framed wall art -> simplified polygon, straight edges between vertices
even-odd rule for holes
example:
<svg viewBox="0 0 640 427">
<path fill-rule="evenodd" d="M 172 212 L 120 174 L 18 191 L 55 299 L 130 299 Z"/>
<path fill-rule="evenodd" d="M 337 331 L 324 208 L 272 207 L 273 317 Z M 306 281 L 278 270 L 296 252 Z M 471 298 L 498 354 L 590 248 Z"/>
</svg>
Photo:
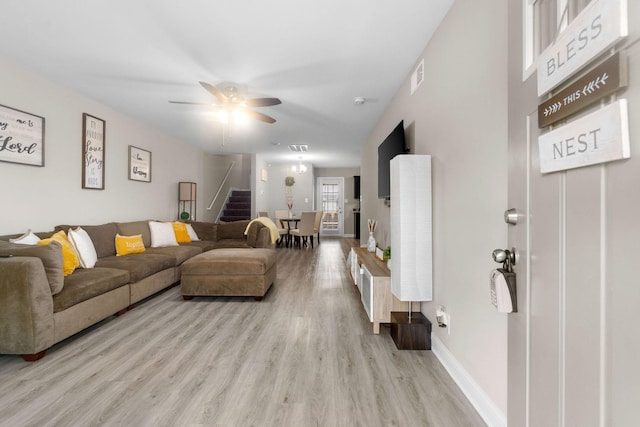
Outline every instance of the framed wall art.
<svg viewBox="0 0 640 427">
<path fill-rule="evenodd" d="M 44 166 L 44 146 L 45 118 L 5 106 L 0 105 L 0 161 L 36 166 L 40 167 Z"/>
<path fill-rule="evenodd" d="M 105 121 L 83 112 L 82 143 L 82 188 L 87 189 L 96 189 L 103 190 L 105 178 Z"/>
<path fill-rule="evenodd" d="M 147 182 L 151 182 L 151 152 L 134 146 L 129 145 L 129 179 L 131 180 Z"/>
</svg>

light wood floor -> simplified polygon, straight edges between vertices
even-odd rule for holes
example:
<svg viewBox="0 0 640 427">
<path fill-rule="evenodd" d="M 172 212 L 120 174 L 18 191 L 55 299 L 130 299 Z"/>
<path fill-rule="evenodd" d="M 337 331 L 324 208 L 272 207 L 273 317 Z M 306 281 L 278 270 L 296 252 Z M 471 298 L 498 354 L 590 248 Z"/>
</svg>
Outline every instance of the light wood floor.
<svg viewBox="0 0 640 427">
<path fill-rule="evenodd" d="M 197 298 L 183 302 L 177 286 L 150 299 L 124 315 L 110 319 L 52 348 L 44 359 L 28 364 L 17 356 L 0 355 L 0 426 L 198 426 L 484 426 L 483 422 L 430 351 L 398 351 L 384 326 L 380 335 L 374 335 L 345 266 L 345 254 L 353 240 L 323 238 L 315 249 L 279 249 L 277 281 L 262 302 L 241 298 Z"/>
</svg>

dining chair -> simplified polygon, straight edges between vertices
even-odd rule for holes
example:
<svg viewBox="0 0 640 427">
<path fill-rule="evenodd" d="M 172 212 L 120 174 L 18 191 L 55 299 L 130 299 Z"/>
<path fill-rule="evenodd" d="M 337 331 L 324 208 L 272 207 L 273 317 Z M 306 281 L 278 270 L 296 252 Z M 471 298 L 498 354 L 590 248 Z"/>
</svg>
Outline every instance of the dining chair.
<svg viewBox="0 0 640 427">
<path fill-rule="evenodd" d="M 289 235 L 289 230 L 288 223 L 284 223 L 279 220 L 288 218 L 288 210 L 275 210 L 275 223 L 277 228 L 280 235 L 280 239 L 277 243 L 279 246 L 283 239 L 287 239 Z"/>
<path fill-rule="evenodd" d="M 314 246 L 314 226 L 316 215 L 316 211 L 305 211 L 307 212 L 302 212 L 300 222 L 298 228 L 290 230 L 290 234 L 294 237 L 294 245 L 297 241 L 300 248 L 307 245 L 308 238 L 310 238 L 312 249 Z"/>
<path fill-rule="evenodd" d="M 314 232 L 317 236 L 318 244 L 320 243 L 320 229 L 323 212 L 322 210 L 318 210 L 320 211 L 315 211 Z"/>
</svg>

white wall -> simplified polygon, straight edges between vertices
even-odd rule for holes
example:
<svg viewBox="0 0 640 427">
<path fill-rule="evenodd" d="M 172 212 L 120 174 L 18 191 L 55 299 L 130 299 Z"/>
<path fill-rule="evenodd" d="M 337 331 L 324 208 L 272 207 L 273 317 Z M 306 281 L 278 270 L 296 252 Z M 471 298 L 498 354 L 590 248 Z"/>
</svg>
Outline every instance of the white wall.
<svg viewBox="0 0 640 427">
<path fill-rule="evenodd" d="M 152 218 L 166 220 L 178 218 L 178 181 L 193 181 L 201 184 L 203 172 L 202 152 L 192 146 L 163 134 L 110 108 L 65 89 L 6 62 L 0 61 L 0 104 L 45 117 L 45 167 L 38 167 L 0 162 L 0 198 L 2 205 L 0 212 L 0 235 L 22 232 L 30 228 L 34 231 L 47 231 L 59 224 L 97 224 L 109 221 L 122 221 Z M 105 190 L 82 189 L 81 174 L 82 132 L 82 113 L 87 113 L 106 120 L 105 172 Z M 147 183 L 128 180 L 128 145 L 133 145 L 152 152 L 152 183 Z M 198 190 L 198 217 L 201 217 L 203 207 L 200 184 Z"/>
<path fill-rule="evenodd" d="M 263 156 L 257 154 L 252 156 L 252 171 L 254 179 L 252 181 L 252 195 L 254 211 L 252 215 L 257 216 L 259 211 L 269 211 L 269 191 L 268 184 L 269 180 L 268 163 L 264 161 Z M 266 180 L 262 180 L 264 170 Z M 271 217 L 275 214 L 270 213 Z"/>
<path fill-rule="evenodd" d="M 450 335 L 445 329 L 435 327 L 433 332 L 502 414 L 507 413 L 507 369 L 506 316 L 497 313 L 490 303 L 488 284 L 490 271 L 498 265 L 491 260 L 491 251 L 507 244 L 507 229 L 503 219 L 507 198 L 507 0 L 493 0 L 482 2 L 457 0 L 421 56 L 425 61 L 425 79 L 415 94 L 411 97 L 409 76 L 363 147 L 361 171 L 362 195 L 362 217 L 361 236 L 365 236 L 366 218 L 374 218 L 380 223 L 375 236 L 381 248 L 389 244 L 389 210 L 377 196 L 377 147 L 400 121 L 404 120 L 407 138 L 414 154 L 432 154 L 433 210 L 433 264 L 434 302 L 422 304 L 422 311 L 434 324 L 436 305 L 445 305 L 451 317 Z"/>
<path fill-rule="evenodd" d="M 292 211 L 298 215 L 303 211 L 308 211 L 313 210 L 313 194 L 314 176 L 313 167 L 309 164 L 303 163 L 307 168 L 307 172 L 302 174 L 291 172 L 292 162 L 287 163 L 272 163 L 267 167 L 268 175 L 268 180 L 266 184 L 266 191 L 268 195 L 267 211 L 273 218 L 275 210 L 287 209 L 287 205 L 285 195 L 285 186 L 284 181 L 286 176 L 293 176 L 295 180 L 293 188 L 293 206 Z"/>
</svg>

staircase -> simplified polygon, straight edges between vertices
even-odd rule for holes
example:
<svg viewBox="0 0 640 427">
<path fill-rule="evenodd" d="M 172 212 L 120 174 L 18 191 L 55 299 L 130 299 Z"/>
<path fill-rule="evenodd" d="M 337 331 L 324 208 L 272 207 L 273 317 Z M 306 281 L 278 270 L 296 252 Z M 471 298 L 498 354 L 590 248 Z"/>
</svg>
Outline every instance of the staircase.
<svg viewBox="0 0 640 427">
<path fill-rule="evenodd" d="M 220 218 L 220 221 L 228 222 L 251 219 L 251 190 L 233 190 L 227 201 L 226 205 Z"/>
</svg>

